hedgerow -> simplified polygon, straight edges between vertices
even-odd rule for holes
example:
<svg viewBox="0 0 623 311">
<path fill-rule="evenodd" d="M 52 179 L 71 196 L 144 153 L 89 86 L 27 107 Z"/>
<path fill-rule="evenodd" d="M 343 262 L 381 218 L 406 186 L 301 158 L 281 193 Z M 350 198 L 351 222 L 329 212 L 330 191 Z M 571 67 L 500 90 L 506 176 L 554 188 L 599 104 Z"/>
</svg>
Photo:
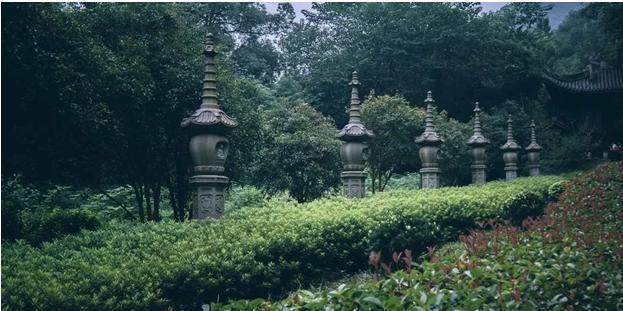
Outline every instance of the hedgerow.
<svg viewBox="0 0 623 311">
<path fill-rule="evenodd" d="M 36 248 L 20 243 L 3 245 L 2 260 L 2 308 L 12 310 L 111 310 L 164 309 L 170 306 L 179 309 L 196 309 L 203 303 L 239 298 L 262 297 L 281 294 L 305 284 L 331 278 L 364 268 L 368 251 L 388 246 L 398 248 L 408 247 L 418 252 L 426 246 L 452 240 L 485 219 L 500 218 L 518 221 L 525 216 L 539 214 L 552 198 L 549 189 L 561 177 L 546 176 L 520 179 L 512 182 L 492 182 L 485 185 L 431 190 L 410 190 L 380 193 L 364 199 L 351 200 L 335 197 L 302 204 L 285 200 L 274 200 L 257 208 L 247 208 L 229 213 L 222 219 L 206 223 L 108 224 L 105 229 L 67 237 Z"/>
<path fill-rule="evenodd" d="M 389 263 L 382 263 L 375 251 L 370 254 L 370 263 L 376 272 L 366 281 L 351 281 L 316 291 L 299 290 L 282 301 L 273 302 L 262 299 L 233 301 L 228 305 L 212 304 L 210 310 L 456 310 L 623 310 L 623 162 L 602 166 L 591 172 L 571 179 L 565 186 L 558 202 L 552 204 L 547 208 L 543 217 L 529 218 L 523 221 L 522 228 L 497 221 L 489 221 L 481 226 L 488 229 L 471 230 L 469 234 L 460 236 L 460 243 L 444 247 L 439 252 L 430 247 L 422 264 L 412 261 L 410 251 L 395 255 Z M 404 266 L 404 270 L 391 273 L 391 266 Z M 386 277 L 378 279 L 379 273 L 385 273 Z"/>
</svg>

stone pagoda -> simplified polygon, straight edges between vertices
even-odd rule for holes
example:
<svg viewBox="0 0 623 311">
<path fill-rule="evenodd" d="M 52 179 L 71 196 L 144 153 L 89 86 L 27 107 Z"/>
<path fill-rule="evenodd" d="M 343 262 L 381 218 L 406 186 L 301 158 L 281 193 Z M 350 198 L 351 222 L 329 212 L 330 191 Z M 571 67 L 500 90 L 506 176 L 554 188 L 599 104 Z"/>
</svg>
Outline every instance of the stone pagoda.
<svg viewBox="0 0 623 311">
<path fill-rule="evenodd" d="M 489 144 L 489 140 L 482 135 L 481 130 L 481 126 L 479 116 L 480 110 L 478 102 L 475 102 L 474 117 L 474 132 L 467 142 L 467 144 L 471 147 L 473 160 L 471 165 L 472 177 L 472 184 L 482 184 L 486 182 L 486 154 L 485 147 Z"/>
<path fill-rule="evenodd" d="M 192 173 L 189 181 L 192 193 L 192 219 L 204 220 L 210 218 L 218 218 L 222 216 L 224 208 L 225 189 L 228 184 L 229 180 L 224 174 L 224 164 L 228 154 L 229 142 L 226 136 L 230 130 L 238 125 L 235 119 L 230 118 L 225 112 L 220 109 L 218 102 L 217 94 L 215 56 L 216 52 L 212 34 L 208 34 L 204 52 L 205 62 L 203 83 L 200 107 L 191 115 L 182 121 L 181 126 L 190 130 L 191 136 L 189 147 L 193 165 Z"/>
<path fill-rule="evenodd" d="M 507 131 L 507 140 L 505 144 L 500 148 L 503 152 L 503 157 L 505 164 L 504 170 L 506 174 L 506 180 L 510 181 L 517 178 L 517 171 L 518 151 L 522 148 L 515 142 L 513 135 L 512 120 L 512 116 L 513 115 L 509 114 L 507 122 L 508 126 Z"/>
<path fill-rule="evenodd" d="M 361 109 L 359 95 L 359 86 L 358 75 L 355 70 L 352 74 L 352 80 L 349 84 L 351 87 L 351 99 L 349 111 L 349 122 L 342 129 L 337 131 L 336 137 L 343 141 L 340 152 L 341 157 L 343 164 L 343 170 L 341 174 L 344 196 L 351 198 L 358 198 L 365 197 L 365 181 L 367 174 L 363 172 L 365 163 L 369 153 L 366 141 L 375 135 L 365 127 L 361 120 Z"/>
<path fill-rule="evenodd" d="M 425 122 L 425 129 L 423 133 L 415 139 L 415 142 L 421 146 L 419 150 L 419 155 L 422 163 L 422 167 L 420 171 L 421 177 L 421 188 L 438 188 L 440 185 L 440 171 L 438 163 L 438 157 L 437 153 L 443 140 L 436 132 L 433 121 L 433 105 L 434 101 L 432 97 L 432 92 L 428 91 L 425 102 L 427 106 Z"/>
<path fill-rule="evenodd" d="M 531 125 L 531 143 L 525 148 L 526 152 L 527 150 L 529 175 L 532 176 L 540 176 L 540 153 L 542 148 L 536 141 L 536 137 L 535 130 L 536 126 L 533 119 Z"/>
</svg>

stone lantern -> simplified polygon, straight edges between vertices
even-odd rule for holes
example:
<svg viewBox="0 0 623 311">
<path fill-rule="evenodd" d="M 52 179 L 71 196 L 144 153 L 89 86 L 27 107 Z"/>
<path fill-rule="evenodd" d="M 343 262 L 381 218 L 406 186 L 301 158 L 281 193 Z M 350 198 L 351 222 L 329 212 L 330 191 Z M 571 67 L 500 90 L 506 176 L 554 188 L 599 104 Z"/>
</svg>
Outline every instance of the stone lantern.
<svg viewBox="0 0 623 311">
<path fill-rule="evenodd" d="M 536 137 L 535 130 L 536 126 L 533 119 L 531 125 L 531 143 L 524 149 L 527 151 L 528 159 L 528 167 L 530 176 L 540 176 L 540 163 L 539 165 L 540 157 L 540 152 L 542 148 L 536 141 Z"/>
<path fill-rule="evenodd" d="M 364 166 L 368 156 L 369 151 L 365 141 L 374 136 L 372 132 L 365 127 L 361 120 L 361 107 L 358 92 L 359 84 L 357 71 L 352 72 L 352 81 L 348 84 L 352 87 L 349 114 L 349 122 L 342 129 L 337 131 L 336 137 L 343 141 L 340 152 L 341 157 L 343 164 L 343 170 L 341 174 L 344 196 L 351 198 L 358 198 L 365 197 L 365 181 L 367 174 L 363 172 Z"/>
<path fill-rule="evenodd" d="M 505 144 L 500 148 L 503 152 L 503 157 L 505 164 L 504 168 L 506 175 L 506 180 L 510 181 L 517 178 L 517 169 L 518 152 L 521 148 L 516 142 L 513 137 L 512 117 L 509 113 L 508 119 L 507 140 Z"/>
<path fill-rule="evenodd" d="M 205 65 L 200 107 L 191 115 L 182 121 L 181 126 L 190 130 L 191 136 L 189 147 L 193 165 L 192 173 L 189 181 L 192 193 L 192 218 L 202 220 L 209 218 L 219 218 L 223 215 L 225 189 L 228 184 L 229 180 L 224 174 L 224 165 L 229 151 L 229 142 L 226 136 L 231 129 L 237 126 L 237 122 L 220 109 L 217 96 L 215 57 L 216 53 L 212 34 L 208 34 L 204 52 L 205 58 Z"/>
<path fill-rule="evenodd" d="M 476 102 L 474 112 L 474 133 L 469 139 L 467 143 L 471 148 L 472 150 L 473 161 L 471 166 L 472 174 L 472 184 L 482 184 L 486 182 L 486 156 L 485 147 L 489 144 L 489 140 L 485 138 L 481 132 L 481 126 L 479 116 L 480 111 L 478 102 Z"/>
<path fill-rule="evenodd" d="M 432 97 L 432 92 L 428 91 L 425 102 L 427 106 L 425 124 L 425 129 L 423 133 L 415 139 L 415 142 L 421 146 L 419 150 L 419 155 L 422 163 L 422 167 L 420 171 L 421 177 L 421 188 L 438 188 L 440 184 L 440 174 L 441 172 L 438 165 L 438 158 L 437 153 L 439 149 L 439 146 L 444 140 L 436 133 L 433 121 L 433 105 L 434 101 Z"/>
</svg>

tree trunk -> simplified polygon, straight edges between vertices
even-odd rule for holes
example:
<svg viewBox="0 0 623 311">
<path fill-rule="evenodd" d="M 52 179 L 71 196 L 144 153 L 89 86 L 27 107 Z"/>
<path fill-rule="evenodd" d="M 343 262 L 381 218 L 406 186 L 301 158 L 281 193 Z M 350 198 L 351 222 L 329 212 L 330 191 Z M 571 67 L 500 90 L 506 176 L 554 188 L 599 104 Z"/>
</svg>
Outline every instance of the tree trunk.
<svg viewBox="0 0 623 311">
<path fill-rule="evenodd" d="M 132 184 L 132 189 L 133 187 L 136 202 L 138 210 L 139 215 L 139 219 L 141 222 L 145 222 L 145 214 L 143 202 L 143 194 L 141 190 L 141 186 L 138 184 Z"/>
<path fill-rule="evenodd" d="M 153 220 L 152 204 L 151 199 L 151 190 L 149 185 L 145 185 L 144 188 L 144 194 L 146 209 L 147 220 Z"/>
<path fill-rule="evenodd" d="M 161 186 L 158 182 L 152 190 L 153 198 L 153 220 L 155 221 L 159 221 L 161 220 L 159 211 L 161 198 Z"/>
</svg>

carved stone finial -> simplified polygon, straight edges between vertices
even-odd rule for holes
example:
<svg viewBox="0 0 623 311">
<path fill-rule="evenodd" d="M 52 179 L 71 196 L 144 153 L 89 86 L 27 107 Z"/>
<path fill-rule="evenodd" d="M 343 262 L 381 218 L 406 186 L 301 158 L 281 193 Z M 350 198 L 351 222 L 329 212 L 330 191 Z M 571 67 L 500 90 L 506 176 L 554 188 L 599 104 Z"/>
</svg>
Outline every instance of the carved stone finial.
<svg viewBox="0 0 623 311">
<path fill-rule="evenodd" d="M 482 145 L 487 145 L 490 141 L 484 137 L 481 131 L 481 125 L 479 116 L 480 112 L 479 103 L 475 101 L 474 118 L 474 132 L 472 136 L 468 140 L 467 144 L 471 146 Z"/>
<path fill-rule="evenodd" d="M 364 141 L 374 136 L 373 132 L 365 128 L 365 127 L 361 121 L 361 108 L 359 96 L 359 88 L 360 84 L 357 71 L 352 72 L 352 79 L 349 84 L 351 87 L 351 97 L 349 111 L 349 123 L 345 125 L 342 129 L 337 132 L 336 137 L 346 141 Z"/>
<path fill-rule="evenodd" d="M 238 125 L 236 120 L 228 116 L 225 112 L 221 110 L 218 101 L 217 80 L 217 73 L 215 61 L 215 56 L 217 53 L 215 49 L 214 38 L 212 34 L 208 33 L 206 37 L 206 44 L 203 53 L 205 57 L 204 75 L 202 84 L 201 103 L 200 108 L 193 113 L 190 117 L 184 119 L 181 124 L 182 127 L 193 126 L 213 126 L 221 128 L 232 128 Z"/>
<path fill-rule="evenodd" d="M 512 115 L 510 114 L 508 115 L 507 124 L 507 142 L 500 148 L 503 150 L 517 150 L 521 149 L 521 148 L 514 139 L 513 132 L 513 128 L 512 123 L 513 125 Z"/>
<path fill-rule="evenodd" d="M 361 123 L 361 112 L 359 95 L 359 91 L 358 89 L 360 84 L 358 79 L 358 75 L 357 71 L 353 71 L 352 75 L 352 79 L 349 84 L 351 87 L 351 98 L 349 114 L 349 123 Z"/>
<path fill-rule="evenodd" d="M 425 129 L 423 133 L 418 137 L 415 140 L 416 143 L 424 145 L 437 145 L 442 144 L 443 140 L 437 133 L 435 129 L 433 118 L 433 114 L 435 109 L 433 106 L 434 100 L 432 96 L 432 92 L 428 90 L 427 97 L 424 102 L 427 104 L 425 122 Z"/>
<path fill-rule="evenodd" d="M 217 54 L 216 49 L 215 51 L 214 37 L 212 33 L 207 33 L 206 38 L 205 46 L 203 54 L 209 54 L 213 56 Z"/>
</svg>

